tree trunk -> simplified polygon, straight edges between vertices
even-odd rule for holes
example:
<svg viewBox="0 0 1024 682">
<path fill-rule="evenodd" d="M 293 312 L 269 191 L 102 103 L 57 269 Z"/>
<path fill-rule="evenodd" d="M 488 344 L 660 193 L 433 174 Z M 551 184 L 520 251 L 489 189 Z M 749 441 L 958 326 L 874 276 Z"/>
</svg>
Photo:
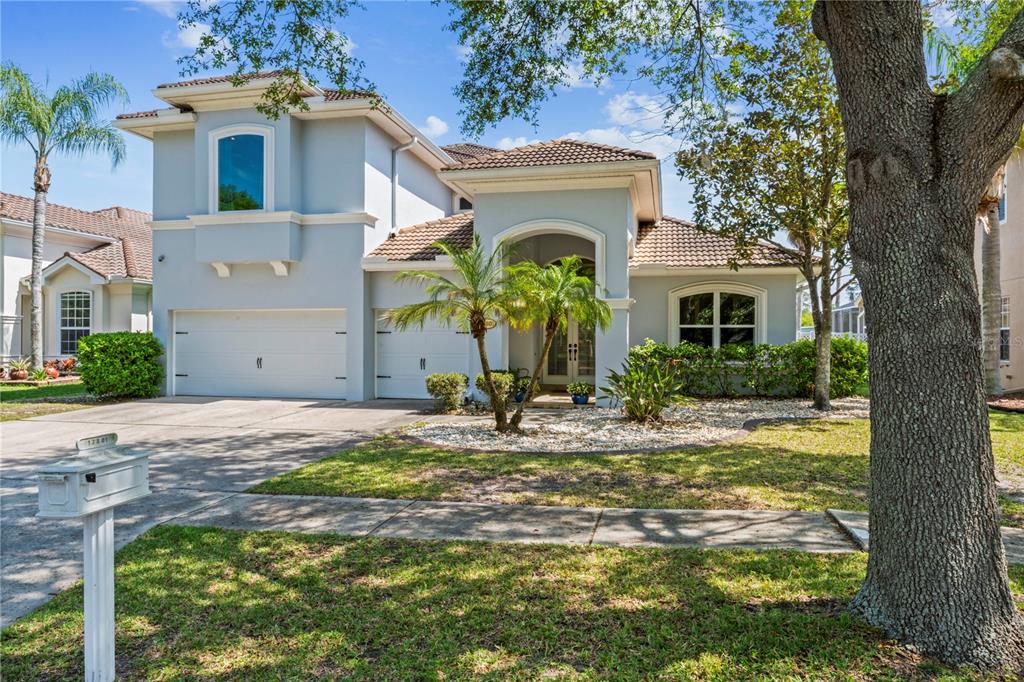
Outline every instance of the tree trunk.
<svg viewBox="0 0 1024 682">
<path fill-rule="evenodd" d="M 534 387 L 539 381 L 558 327 L 557 323 L 553 326 L 549 323 L 545 325 L 545 337 L 540 358 L 531 376 L 531 381 L 523 400 L 517 407 L 510 421 L 510 429 L 517 431 L 522 419 L 524 408 L 531 398 L 533 393 Z"/>
<path fill-rule="evenodd" d="M 497 431 L 502 433 L 508 431 L 507 410 L 505 400 L 496 395 L 496 391 L 492 376 L 485 344 L 485 333 L 474 331 L 473 335 L 477 342 L 478 350 L 480 358 L 482 372 L 484 376 L 490 399 L 491 405 L 495 418 L 495 427 Z"/>
<path fill-rule="evenodd" d="M 922 42 L 922 17 L 919 3 L 817 2 L 814 14 L 815 33 L 826 41 L 831 52 L 847 143 L 847 184 L 850 200 L 850 243 L 854 271 L 861 285 L 871 337 L 870 552 L 867 575 L 850 608 L 887 634 L 949 663 L 1020 670 L 1024 661 L 1024 624 L 1009 589 L 999 518 L 980 349 L 980 305 L 973 263 L 974 219 L 981 191 L 1012 144 L 1009 132 L 1000 131 L 998 145 L 1008 147 L 998 158 L 983 145 L 996 145 L 995 136 L 983 130 L 981 110 L 1003 125 L 1021 125 L 1013 104 L 981 95 L 987 84 L 973 81 L 949 98 L 935 96 L 928 87 Z M 967 136 L 981 134 L 987 141 L 967 144 Z"/>
<path fill-rule="evenodd" d="M 812 296 L 818 295 L 819 301 L 819 314 L 815 321 L 815 345 L 816 355 L 813 400 L 813 409 L 830 412 L 831 355 L 832 313 L 832 293 L 831 280 L 832 274 L 831 249 L 827 238 L 823 246 L 820 264 L 819 286 L 812 292 Z"/>
<path fill-rule="evenodd" d="M 34 206 L 32 240 L 30 285 L 31 293 L 30 330 L 31 364 L 35 368 L 41 368 L 43 364 L 43 314 L 42 273 L 44 248 L 47 195 L 50 183 L 50 174 L 45 162 L 37 163 L 34 180 Z"/>
<path fill-rule="evenodd" d="M 1001 252 L 1000 247 L 1000 228 L 997 197 L 995 202 L 986 202 L 982 240 L 981 262 L 982 270 L 982 335 L 986 390 L 989 395 L 1001 395 L 1003 391 L 1001 382 L 1000 359 L 1000 329 L 1002 296 L 1001 292 L 1000 265 Z"/>
</svg>

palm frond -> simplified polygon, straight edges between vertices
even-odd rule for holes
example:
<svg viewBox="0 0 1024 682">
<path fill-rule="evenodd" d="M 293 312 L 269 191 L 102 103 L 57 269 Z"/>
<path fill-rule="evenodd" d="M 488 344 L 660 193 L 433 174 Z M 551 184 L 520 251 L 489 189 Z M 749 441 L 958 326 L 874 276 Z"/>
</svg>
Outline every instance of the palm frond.
<svg viewBox="0 0 1024 682">
<path fill-rule="evenodd" d="M 91 125 L 83 121 L 77 126 L 65 132 L 58 138 L 54 140 L 51 147 L 53 151 L 79 156 L 89 153 L 105 153 L 109 156 L 114 167 L 118 166 L 124 159 L 126 154 L 125 142 L 120 132 L 108 124 Z"/>
</svg>

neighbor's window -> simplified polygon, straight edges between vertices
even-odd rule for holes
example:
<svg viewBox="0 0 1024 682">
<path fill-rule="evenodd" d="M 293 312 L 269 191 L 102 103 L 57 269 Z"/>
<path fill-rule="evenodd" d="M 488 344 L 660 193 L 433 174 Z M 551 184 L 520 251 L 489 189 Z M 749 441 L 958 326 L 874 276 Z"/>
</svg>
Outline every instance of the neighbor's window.
<svg viewBox="0 0 1024 682">
<path fill-rule="evenodd" d="M 265 183 L 265 136 L 257 134 L 235 134 L 217 139 L 217 173 L 218 211 L 263 210 L 265 203 L 264 191 Z"/>
<path fill-rule="evenodd" d="M 677 300 L 677 340 L 712 347 L 718 347 L 730 344 L 753 344 L 757 342 L 758 316 L 758 296 L 736 291 L 720 290 L 701 290 L 690 294 L 682 293 Z"/>
<path fill-rule="evenodd" d="M 67 292 L 60 295 L 60 352 L 63 356 L 77 353 L 78 339 L 89 335 L 91 322 L 91 294 L 87 292 Z"/>
<path fill-rule="evenodd" d="M 1009 297 L 1002 297 L 1001 301 L 1000 318 L 1000 336 L 999 357 L 1001 362 L 1010 362 L 1010 316 Z"/>
</svg>

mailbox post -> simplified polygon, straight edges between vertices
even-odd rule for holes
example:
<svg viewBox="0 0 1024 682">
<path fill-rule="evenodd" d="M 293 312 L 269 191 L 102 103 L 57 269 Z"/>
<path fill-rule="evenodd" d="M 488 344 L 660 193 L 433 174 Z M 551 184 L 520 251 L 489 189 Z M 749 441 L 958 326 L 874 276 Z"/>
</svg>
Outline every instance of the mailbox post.
<svg viewBox="0 0 1024 682">
<path fill-rule="evenodd" d="M 115 670 L 114 645 L 114 507 L 150 494 L 148 483 L 148 454 L 117 446 L 117 435 L 113 433 L 79 440 L 77 444 L 78 454 L 37 470 L 39 497 L 39 516 L 46 518 L 83 518 L 83 555 L 85 634 L 85 679 L 91 682 L 112 682 Z"/>
</svg>

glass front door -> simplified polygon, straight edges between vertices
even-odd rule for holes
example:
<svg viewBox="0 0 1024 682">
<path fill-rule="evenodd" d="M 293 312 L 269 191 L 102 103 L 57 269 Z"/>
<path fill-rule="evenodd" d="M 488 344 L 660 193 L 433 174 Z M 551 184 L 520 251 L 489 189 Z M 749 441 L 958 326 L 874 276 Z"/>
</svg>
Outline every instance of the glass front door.
<svg viewBox="0 0 1024 682">
<path fill-rule="evenodd" d="M 580 327 L 574 319 L 570 318 L 565 332 L 558 332 L 553 340 L 545 368 L 543 382 L 550 384 L 566 384 L 573 381 L 594 382 L 596 373 L 595 333 L 593 328 Z"/>
</svg>

